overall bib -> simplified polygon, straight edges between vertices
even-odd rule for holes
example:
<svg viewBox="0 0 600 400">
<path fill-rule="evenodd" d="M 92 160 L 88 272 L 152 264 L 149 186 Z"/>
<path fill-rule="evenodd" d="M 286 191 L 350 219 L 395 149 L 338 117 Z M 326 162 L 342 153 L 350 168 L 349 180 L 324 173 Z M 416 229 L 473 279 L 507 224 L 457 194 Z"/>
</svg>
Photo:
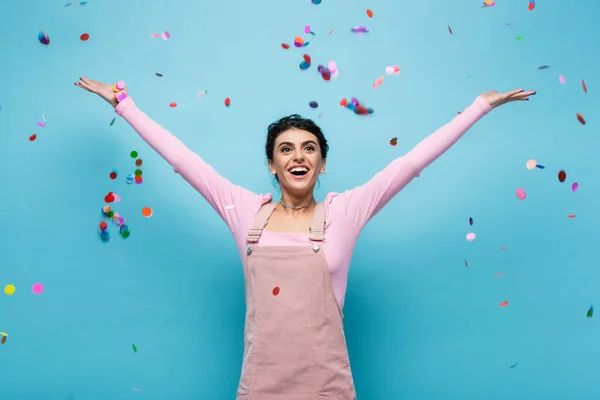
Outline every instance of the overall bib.
<svg viewBox="0 0 600 400">
<path fill-rule="evenodd" d="M 335 297 L 326 260 L 320 246 L 324 239 L 325 215 L 323 203 L 316 203 L 310 235 L 306 246 L 255 246 L 277 203 L 269 203 L 262 206 L 247 237 L 247 255 L 244 267 L 246 286 L 246 316 L 244 340 L 245 345 L 242 372 L 236 400 L 355 400 L 356 396 L 342 324 L 342 313 Z"/>
</svg>

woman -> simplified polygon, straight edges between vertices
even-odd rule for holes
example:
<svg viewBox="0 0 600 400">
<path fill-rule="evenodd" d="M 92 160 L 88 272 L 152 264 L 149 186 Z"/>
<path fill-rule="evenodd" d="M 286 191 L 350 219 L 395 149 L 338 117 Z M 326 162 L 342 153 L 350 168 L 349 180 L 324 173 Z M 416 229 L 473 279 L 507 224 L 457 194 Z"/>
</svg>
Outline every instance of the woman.
<svg viewBox="0 0 600 400">
<path fill-rule="evenodd" d="M 477 121 L 494 108 L 509 102 L 527 100 L 536 92 L 519 89 L 503 94 L 493 91 L 481 95 L 461 114 L 424 140 L 403 157 L 397 158 L 365 184 L 340 194 L 330 192 L 323 202 L 316 203 L 313 195 L 314 187 L 319 175 L 325 172 L 328 144 L 321 130 L 313 121 L 294 115 L 283 118 L 268 127 L 266 154 L 270 171 L 279 183 L 282 195 L 278 202 L 272 202 L 272 195 L 258 195 L 231 183 L 220 175 L 176 138 L 137 108 L 122 82 L 114 86 L 81 78 L 76 85 L 103 98 L 188 182 L 203 196 L 224 220 L 233 234 L 243 262 L 246 282 L 246 304 L 245 345 L 242 372 L 237 395 L 237 400 L 350 400 L 356 398 L 342 324 L 342 311 L 349 266 L 353 249 L 360 232 L 369 220 L 426 167 L 446 151 Z"/>
</svg>

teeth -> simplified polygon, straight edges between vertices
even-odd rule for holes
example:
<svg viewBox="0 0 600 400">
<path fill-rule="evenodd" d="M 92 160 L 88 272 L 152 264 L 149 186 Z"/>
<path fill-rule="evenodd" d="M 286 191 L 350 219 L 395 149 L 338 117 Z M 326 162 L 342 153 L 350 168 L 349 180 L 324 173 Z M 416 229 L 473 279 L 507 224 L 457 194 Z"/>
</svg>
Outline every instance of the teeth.
<svg viewBox="0 0 600 400">
<path fill-rule="evenodd" d="M 307 168 L 301 167 L 296 167 L 298 168 L 294 168 L 289 171 L 292 172 L 300 172 L 302 171 L 307 172 L 308 170 Z"/>
</svg>

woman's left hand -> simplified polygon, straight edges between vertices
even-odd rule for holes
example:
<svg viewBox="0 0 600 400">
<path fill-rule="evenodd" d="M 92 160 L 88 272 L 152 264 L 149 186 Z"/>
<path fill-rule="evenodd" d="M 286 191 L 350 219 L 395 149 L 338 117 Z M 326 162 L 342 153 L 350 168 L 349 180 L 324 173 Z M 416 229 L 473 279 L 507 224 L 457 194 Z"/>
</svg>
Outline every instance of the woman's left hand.
<svg viewBox="0 0 600 400">
<path fill-rule="evenodd" d="M 517 89 L 512 91 L 504 93 L 499 93 L 496 91 L 491 91 L 480 95 L 483 99 L 487 101 L 493 109 L 507 103 L 515 101 L 522 101 L 529 100 L 529 97 L 536 94 L 536 91 L 532 90 L 526 91 L 523 89 Z"/>
</svg>

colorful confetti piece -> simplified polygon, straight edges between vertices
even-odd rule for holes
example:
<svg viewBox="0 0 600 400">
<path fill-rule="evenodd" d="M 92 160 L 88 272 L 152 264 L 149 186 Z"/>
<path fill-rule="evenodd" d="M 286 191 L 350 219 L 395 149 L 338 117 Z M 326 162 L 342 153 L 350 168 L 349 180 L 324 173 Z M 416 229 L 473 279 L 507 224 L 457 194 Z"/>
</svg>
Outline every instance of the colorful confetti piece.
<svg viewBox="0 0 600 400">
<path fill-rule="evenodd" d="M 501 303 L 498 305 L 501 307 L 506 307 L 508 305 L 508 301 L 505 301 Z"/>
</svg>

